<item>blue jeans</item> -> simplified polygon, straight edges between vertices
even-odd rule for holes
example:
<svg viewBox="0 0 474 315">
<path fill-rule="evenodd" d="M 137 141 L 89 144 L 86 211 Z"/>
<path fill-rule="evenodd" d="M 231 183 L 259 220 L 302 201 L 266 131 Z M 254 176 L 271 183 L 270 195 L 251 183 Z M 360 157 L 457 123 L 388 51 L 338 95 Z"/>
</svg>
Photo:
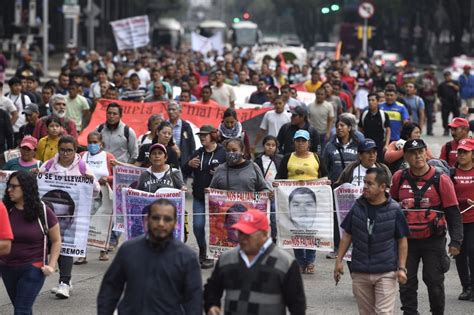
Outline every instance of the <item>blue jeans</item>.
<svg viewBox="0 0 474 315">
<path fill-rule="evenodd" d="M 193 197 L 193 231 L 197 241 L 199 248 L 202 249 L 206 248 L 205 229 L 205 202 L 197 199 Z"/>
<path fill-rule="evenodd" d="M 296 261 L 300 267 L 305 268 L 310 264 L 314 264 L 316 257 L 316 250 L 302 249 L 293 249 Z"/>
<path fill-rule="evenodd" d="M 2 275 L 4 284 L 10 299 L 14 307 L 14 315 L 32 314 L 32 309 L 34 302 L 44 283 L 45 277 L 40 269 L 30 264 L 18 267 L 0 266 L 0 271 Z"/>
</svg>

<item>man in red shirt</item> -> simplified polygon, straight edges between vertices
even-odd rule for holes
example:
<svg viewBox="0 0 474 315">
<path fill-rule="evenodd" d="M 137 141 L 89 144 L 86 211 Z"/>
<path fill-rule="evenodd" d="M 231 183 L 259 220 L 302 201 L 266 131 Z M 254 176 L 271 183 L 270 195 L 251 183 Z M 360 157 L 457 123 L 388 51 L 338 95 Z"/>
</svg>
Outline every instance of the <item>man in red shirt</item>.
<svg viewBox="0 0 474 315">
<path fill-rule="evenodd" d="M 9 254 L 10 252 L 11 247 L 11 243 L 13 239 L 13 235 L 7 210 L 4 205 L 3 202 L 0 202 L 0 256 L 4 256 Z"/>
<path fill-rule="evenodd" d="M 460 253 L 456 258 L 456 265 L 459 277 L 461 281 L 462 291 L 458 298 L 460 300 L 469 300 L 474 301 L 474 295 L 472 289 L 474 289 L 474 198 L 474 190 L 472 189 L 474 182 L 474 165 L 473 161 L 474 139 L 464 139 L 459 141 L 457 149 L 457 166 L 454 171 L 453 180 L 462 217 L 464 238 L 463 239 Z"/>
<path fill-rule="evenodd" d="M 423 281 L 427 285 L 431 312 L 435 314 L 444 314 L 445 304 L 444 275 L 449 269 L 450 259 L 446 252 L 445 246 L 446 242 L 446 229 L 450 233 L 449 254 L 455 256 L 459 254 L 463 236 L 461 218 L 453 184 L 449 176 L 436 170 L 427 163 L 426 145 L 422 139 L 413 139 L 406 142 L 403 149 L 405 161 L 410 165 L 408 169 L 398 171 L 393 175 L 390 193 L 394 200 L 399 201 L 404 212 L 410 229 L 410 235 L 408 241 L 408 255 L 406 264 L 408 280 L 406 284 L 400 285 L 400 298 L 402 305 L 402 311 L 406 314 L 417 314 L 418 303 L 417 298 L 418 280 L 417 276 L 419 263 L 423 260 Z"/>
<path fill-rule="evenodd" d="M 448 142 L 442 146 L 440 155 L 440 159 L 445 160 L 451 168 L 455 165 L 457 155 L 457 150 L 459 141 L 463 139 L 467 139 L 469 136 L 469 124 L 468 120 L 464 119 L 465 118 L 455 117 L 448 126 L 450 129 L 453 140 Z"/>
</svg>

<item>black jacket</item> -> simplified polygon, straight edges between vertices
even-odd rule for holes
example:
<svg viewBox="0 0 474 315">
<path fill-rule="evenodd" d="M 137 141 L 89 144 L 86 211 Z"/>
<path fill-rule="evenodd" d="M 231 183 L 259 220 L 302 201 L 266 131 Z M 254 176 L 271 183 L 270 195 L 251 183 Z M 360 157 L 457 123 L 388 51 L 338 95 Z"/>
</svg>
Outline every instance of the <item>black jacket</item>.
<svg viewBox="0 0 474 315">
<path fill-rule="evenodd" d="M 303 128 L 291 124 L 291 122 L 285 124 L 281 127 L 277 137 L 279 144 L 278 148 L 280 154 L 284 155 L 289 153 L 294 152 L 295 148 L 294 147 L 294 141 L 293 137 L 296 132 L 301 129 L 307 130 L 310 134 L 310 151 L 321 154 L 320 143 L 319 138 L 319 134 L 307 121 Z"/>
<path fill-rule="evenodd" d="M 9 150 L 14 148 L 13 135 L 13 130 L 11 120 L 9 114 L 5 111 L 1 109 L 0 110 L 0 153 L 3 153 L 5 150 L 5 144 Z"/>
<path fill-rule="evenodd" d="M 183 167 L 184 164 L 188 162 L 189 159 L 192 154 L 196 149 L 195 139 L 194 138 L 194 134 L 191 125 L 187 122 L 181 119 L 182 124 L 181 131 L 181 135 L 180 144 L 179 148 L 181 152 L 180 161 L 180 167 Z"/>
<path fill-rule="evenodd" d="M 201 314 L 203 306 L 203 297 L 201 273 L 200 267 L 196 253 L 190 248 L 179 240 L 171 239 L 160 248 L 154 248 L 144 235 L 126 242 L 121 246 L 103 278 L 97 298 L 97 315 L 112 315 L 118 303 L 118 313 L 123 315 L 154 314 Z"/>
</svg>

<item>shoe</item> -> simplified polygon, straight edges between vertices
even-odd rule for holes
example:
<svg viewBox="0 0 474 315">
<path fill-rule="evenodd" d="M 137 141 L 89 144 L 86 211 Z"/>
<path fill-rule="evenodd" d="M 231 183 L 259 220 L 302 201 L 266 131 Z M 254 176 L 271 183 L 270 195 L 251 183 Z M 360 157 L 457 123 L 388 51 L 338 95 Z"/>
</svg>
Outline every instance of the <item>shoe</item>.
<svg viewBox="0 0 474 315">
<path fill-rule="evenodd" d="M 462 293 L 458 296 L 458 300 L 471 300 L 472 302 L 473 296 L 471 293 L 471 290 L 469 289 L 463 289 Z"/>
<path fill-rule="evenodd" d="M 86 264 L 89 262 L 86 259 L 86 257 L 79 257 L 77 261 L 74 262 L 74 265 L 81 265 Z"/>
<path fill-rule="evenodd" d="M 326 255 L 326 259 L 336 259 L 337 257 L 336 252 L 331 252 Z"/>
<path fill-rule="evenodd" d="M 313 264 L 308 264 L 305 271 L 307 275 L 308 274 L 314 274 L 315 272 L 315 265 Z"/>
<path fill-rule="evenodd" d="M 50 290 L 50 291 L 52 294 L 56 294 L 59 288 L 59 284 L 57 285 Z M 69 290 L 70 291 L 74 290 L 73 289 L 73 286 L 71 282 L 70 281 Z"/>
<path fill-rule="evenodd" d="M 209 259 L 205 258 L 205 260 L 204 258 L 200 264 L 201 265 L 201 269 L 209 269 L 214 267 L 214 261 L 213 259 Z"/>
<path fill-rule="evenodd" d="M 69 285 L 65 283 L 61 282 L 58 287 L 58 289 L 56 293 L 56 297 L 63 299 L 66 299 L 70 297 L 70 285 Z"/>
<path fill-rule="evenodd" d="M 107 252 L 108 251 L 101 251 L 99 256 L 99 260 L 102 261 L 108 261 L 109 259 Z"/>
</svg>

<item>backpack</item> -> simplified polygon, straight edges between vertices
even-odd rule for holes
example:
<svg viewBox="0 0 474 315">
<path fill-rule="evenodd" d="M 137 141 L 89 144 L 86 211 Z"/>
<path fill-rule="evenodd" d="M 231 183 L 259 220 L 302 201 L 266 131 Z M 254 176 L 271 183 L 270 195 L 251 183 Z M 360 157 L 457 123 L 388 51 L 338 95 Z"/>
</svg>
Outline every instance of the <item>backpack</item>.
<svg viewBox="0 0 474 315">
<path fill-rule="evenodd" d="M 438 169 L 435 170 L 435 174 L 428 180 L 425 183 L 422 188 L 418 188 L 416 180 L 410 176 L 408 169 L 403 169 L 398 188 L 399 189 L 404 181 L 408 181 L 409 184 L 413 193 L 413 200 L 409 199 L 405 200 L 405 205 L 401 202 L 404 213 L 410 230 L 410 234 L 409 238 L 414 239 L 425 239 L 434 236 L 440 236 L 445 234 L 447 225 L 443 209 L 442 210 L 441 204 L 435 206 L 431 205 L 422 204 L 425 194 L 429 187 L 434 186 L 441 200 L 441 195 L 439 189 L 440 178 L 442 174 Z"/>
<path fill-rule="evenodd" d="M 129 141 L 130 128 L 129 126 L 125 124 L 124 129 L 124 135 L 127 141 L 127 145 Z M 103 131 L 105 124 L 103 123 L 98 126 L 97 130 L 100 134 Z"/>
<path fill-rule="evenodd" d="M 85 164 L 84 160 L 80 159 L 78 165 L 79 163 L 79 169 L 82 176 L 85 176 L 86 174 L 86 162 Z M 47 161 L 45 165 L 45 171 L 48 172 L 50 172 L 49 171 L 53 165 L 54 161 L 54 159 L 51 159 Z"/>
</svg>

